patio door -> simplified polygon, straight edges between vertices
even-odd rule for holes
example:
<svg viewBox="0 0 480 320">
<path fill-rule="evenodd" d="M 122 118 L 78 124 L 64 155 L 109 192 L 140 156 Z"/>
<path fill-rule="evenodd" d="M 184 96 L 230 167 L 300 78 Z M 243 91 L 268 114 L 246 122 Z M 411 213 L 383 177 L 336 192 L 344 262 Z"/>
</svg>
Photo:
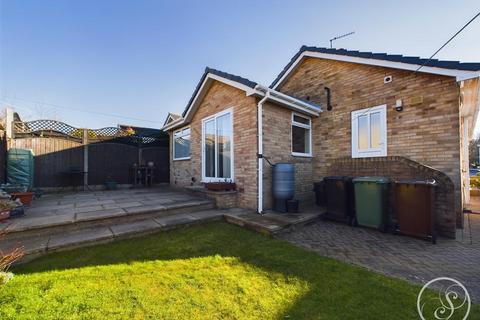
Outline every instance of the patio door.
<svg viewBox="0 0 480 320">
<path fill-rule="evenodd" d="M 206 118 L 202 120 L 202 182 L 226 181 L 225 180 L 233 181 L 234 177 L 233 154 L 233 117 L 232 108 L 228 110 L 218 113 L 213 116 Z"/>
</svg>

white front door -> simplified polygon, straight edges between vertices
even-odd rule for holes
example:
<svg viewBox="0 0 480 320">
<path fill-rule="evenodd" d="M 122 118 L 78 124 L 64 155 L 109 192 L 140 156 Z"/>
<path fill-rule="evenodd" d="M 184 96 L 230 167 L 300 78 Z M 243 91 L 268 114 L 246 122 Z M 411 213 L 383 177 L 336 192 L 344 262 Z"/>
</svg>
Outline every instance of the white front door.
<svg viewBox="0 0 480 320">
<path fill-rule="evenodd" d="M 233 146 L 233 114 L 232 109 L 229 109 L 202 120 L 202 182 L 223 181 L 227 180 L 234 181 Z"/>
</svg>

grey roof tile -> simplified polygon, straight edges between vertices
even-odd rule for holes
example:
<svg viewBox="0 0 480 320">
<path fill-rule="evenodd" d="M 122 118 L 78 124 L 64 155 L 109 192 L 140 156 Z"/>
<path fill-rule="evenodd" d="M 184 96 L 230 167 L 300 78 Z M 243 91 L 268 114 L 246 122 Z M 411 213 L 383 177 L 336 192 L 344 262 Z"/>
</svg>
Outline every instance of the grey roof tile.
<svg viewBox="0 0 480 320">
<path fill-rule="evenodd" d="M 201 87 L 206 77 L 209 73 L 215 74 L 216 75 L 245 85 L 253 89 L 257 84 L 257 83 L 245 78 L 228 73 L 218 70 L 212 68 L 206 67 L 204 72 L 193 93 L 183 113 L 182 112 L 182 117 L 185 117 L 194 99 Z"/>
<path fill-rule="evenodd" d="M 425 66 L 467 71 L 480 71 L 480 62 L 474 62 L 464 63 L 457 61 L 445 61 L 434 59 L 429 60 L 424 58 L 408 56 L 405 56 L 397 54 L 375 53 L 371 52 L 364 52 L 342 49 L 334 49 L 310 46 L 302 46 L 300 49 L 272 83 L 269 88 L 274 87 L 292 65 L 303 52 L 307 51 L 331 54 L 343 55 L 347 56 L 364 58 L 390 61 L 421 65 L 425 64 Z"/>
</svg>

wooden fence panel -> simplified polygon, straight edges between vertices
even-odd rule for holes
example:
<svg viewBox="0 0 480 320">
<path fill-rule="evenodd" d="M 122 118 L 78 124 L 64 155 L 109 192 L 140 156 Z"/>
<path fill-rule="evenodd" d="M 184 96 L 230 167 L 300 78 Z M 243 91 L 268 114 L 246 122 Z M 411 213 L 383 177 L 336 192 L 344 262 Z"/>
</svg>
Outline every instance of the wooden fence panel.
<svg viewBox="0 0 480 320">
<path fill-rule="evenodd" d="M 122 184 L 127 184 L 132 182 L 130 173 L 130 169 L 134 163 L 138 162 L 138 148 L 131 145 L 116 143 L 95 143 L 88 146 L 89 174 L 89 184 L 96 185 L 102 184 L 108 180 L 112 180 Z"/>
<path fill-rule="evenodd" d="M 147 164 L 150 160 L 154 162 L 155 169 L 155 173 L 154 182 L 157 183 L 168 183 L 170 178 L 169 169 L 169 147 L 150 147 L 148 148 L 142 148 L 141 150 L 142 154 L 142 158 Z"/>
<path fill-rule="evenodd" d="M 70 176 L 66 174 L 72 167 L 83 168 L 83 147 L 81 143 L 60 137 L 33 137 L 29 138 L 13 139 L 10 144 L 10 148 L 28 149 L 32 149 L 34 156 L 34 186 L 39 187 L 58 187 L 72 184 Z M 73 182 L 78 184 L 80 182 Z"/>
<path fill-rule="evenodd" d="M 92 142 L 88 145 L 88 165 L 89 169 L 88 180 L 88 185 L 100 185 L 109 179 L 122 184 L 130 184 L 133 180 L 131 169 L 134 163 L 138 163 L 141 154 L 141 162 L 147 163 L 153 161 L 156 168 L 154 183 L 169 182 L 169 148 L 165 146 L 153 146 L 140 149 L 135 145 L 112 141 Z M 80 140 L 62 136 L 52 136 L 48 137 L 18 137 L 10 141 L 8 148 L 32 149 L 34 156 L 34 187 L 63 187 L 83 184 L 83 178 L 81 174 L 73 175 L 68 173 L 73 168 L 83 171 L 84 147 Z"/>
</svg>

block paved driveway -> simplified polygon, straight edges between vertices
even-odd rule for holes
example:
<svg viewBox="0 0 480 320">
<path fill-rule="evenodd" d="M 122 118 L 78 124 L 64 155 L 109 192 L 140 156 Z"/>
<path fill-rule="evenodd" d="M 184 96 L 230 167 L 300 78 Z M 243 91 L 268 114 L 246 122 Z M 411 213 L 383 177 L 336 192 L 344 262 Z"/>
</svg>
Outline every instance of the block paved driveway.
<svg viewBox="0 0 480 320">
<path fill-rule="evenodd" d="M 429 242 L 404 236 L 382 233 L 378 231 L 362 228 L 353 228 L 339 223 L 319 220 L 311 224 L 280 232 L 277 236 L 294 244 L 316 252 L 321 255 L 361 266 L 374 271 L 420 283 L 424 283 L 437 277 L 445 276 L 457 279 L 465 285 L 473 301 L 480 303 L 480 214 L 470 214 L 470 221 L 472 240 L 471 245 L 467 216 L 465 216 L 465 228 L 462 235 L 461 230 L 457 231 L 457 240 L 439 238 L 435 246 Z"/>
</svg>

